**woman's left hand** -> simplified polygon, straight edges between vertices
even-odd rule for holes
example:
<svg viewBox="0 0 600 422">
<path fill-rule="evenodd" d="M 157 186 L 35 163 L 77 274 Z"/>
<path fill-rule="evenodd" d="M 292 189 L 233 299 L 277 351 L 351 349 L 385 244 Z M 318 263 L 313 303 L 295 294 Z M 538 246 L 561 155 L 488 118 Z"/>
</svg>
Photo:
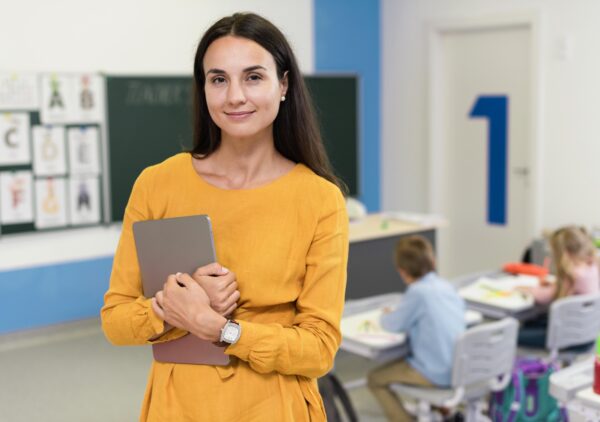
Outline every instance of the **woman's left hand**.
<svg viewBox="0 0 600 422">
<path fill-rule="evenodd" d="M 211 341 L 218 341 L 220 337 L 220 330 L 225 325 L 226 319 L 213 310 L 210 305 L 210 301 L 206 293 L 200 285 L 188 274 L 179 273 L 169 276 L 162 291 L 158 292 L 153 300 L 153 309 L 163 320 L 172 325 L 190 332 L 203 339 Z"/>
</svg>

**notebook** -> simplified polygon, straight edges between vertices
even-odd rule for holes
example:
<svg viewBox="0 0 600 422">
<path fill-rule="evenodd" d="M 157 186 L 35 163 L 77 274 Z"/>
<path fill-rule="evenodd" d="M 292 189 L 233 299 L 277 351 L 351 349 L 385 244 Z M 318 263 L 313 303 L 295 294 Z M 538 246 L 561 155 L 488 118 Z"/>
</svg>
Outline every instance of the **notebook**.
<svg viewBox="0 0 600 422">
<path fill-rule="evenodd" d="M 145 297 L 152 297 L 161 290 L 168 276 L 180 272 L 191 274 L 199 267 L 216 261 L 210 218 L 206 215 L 191 216 L 154 220 L 141 221 L 133 224 L 133 231 L 142 281 L 143 292 Z M 224 365 L 229 364 L 229 356 L 224 353 L 224 347 L 215 346 L 212 342 L 200 339 L 190 333 L 182 338 L 163 343 L 153 344 L 153 356 L 156 361 L 195 364 Z M 165 331 L 171 328 L 165 323 Z"/>
<path fill-rule="evenodd" d="M 486 277 L 481 277 L 471 284 L 459 290 L 460 296 L 469 301 L 491 306 L 515 312 L 519 312 L 533 307 L 535 303 L 533 296 L 519 291 L 515 290 L 515 286 L 531 286 L 533 282 L 539 284 L 539 279 L 532 280 L 531 277 L 523 276 L 516 277 L 512 276 L 493 279 Z"/>
</svg>

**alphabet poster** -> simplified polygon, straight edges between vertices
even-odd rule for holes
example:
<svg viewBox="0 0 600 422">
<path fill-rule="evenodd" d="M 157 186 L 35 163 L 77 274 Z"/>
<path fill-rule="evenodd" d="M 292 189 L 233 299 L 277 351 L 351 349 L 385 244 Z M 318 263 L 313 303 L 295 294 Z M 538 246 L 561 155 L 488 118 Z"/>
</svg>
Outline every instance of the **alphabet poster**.
<svg viewBox="0 0 600 422">
<path fill-rule="evenodd" d="M 19 171 L 15 172 L 0 172 L 0 223 L 6 224 L 29 223 L 33 221 L 33 205 L 32 182 L 32 173 L 29 171 Z"/>
<path fill-rule="evenodd" d="M 97 123 L 102 121 L 104 110 L 104 88 L 102 76 L 94 74 L 46 74 L 41 77 L 41 119 L 44 124 L 52 124 L 61 123 L 66 124 Z"/>
<path fill-rule="evenodd" d="M 0 166 L 27 164 L 31 163 L 30 140 L 29 134 L 30 132 L 30 122 L 28 113 L 0 113 Z"/>
<path fill-rule="evenodd" d="M 44 178 L 35 180 L 36 206 L 35 224 L 36 228 L 45 228 L 66 226 L 67 222 L 66 203 L 66 184 L 64 178 Z"/>
<path fill-rule="evenodd" d="M 36 74 L 8 73 L 0 73 L 0 110 L 35 110 L 39 108 L 38 83 L 38 79 Z"/>
<path fill-rule="evenodd" d="M 69 183 L 70 223 L 74 225 L 92 224 L 100 222 L 100 203 L 99 180 L 97 177 L 76 177 L 71 179 Z"/>
<path fill-rule="evenodd" d="M 69 123 L 75 111 L 75 95 L 73 91 L 73 84 L 70 77 L 63 75 L 49 74 L 41 76 L 41 101 L 40 114 L 41 120 L 44 124 L 63 123 Z"/>
<path fill-rule="evenodd" d="M 96 175 L 100 173 L 99 146 L 99 133 L 97 127 L 84 127 L 70 128 L 67 131 L 70 171 L 71 175 Z"/>
<path fill-rule="evenodd" d="M 73 117 L 73 122 L 82 123 L 93 123 L 102 121 L 104 110 L 104 87 L 103 80 L 99 75 L 87 74 L 81 74 L 73 77 L 75 87 L 76 103 L 75 114 Z"/>
<path fill-rule="evenodd" d="M 34 174 L 37 176 L 49 176 L 64 175 L 67 169 L 66 164 L 65 129 L 63 126 L 34 126 L 32 130 L 33 138 L 34 160 Z"/>
</svg>

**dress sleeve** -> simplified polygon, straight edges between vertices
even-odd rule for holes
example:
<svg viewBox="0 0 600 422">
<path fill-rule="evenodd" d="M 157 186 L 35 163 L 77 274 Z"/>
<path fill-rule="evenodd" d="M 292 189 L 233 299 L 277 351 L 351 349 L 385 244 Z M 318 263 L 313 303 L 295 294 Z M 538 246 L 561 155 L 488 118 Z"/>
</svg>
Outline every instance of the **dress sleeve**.
<svg viewBox="0 0 600 422">
<path fill-rule="evenodd" d="M 137 179 L 132 190 L 125 212 L 121 235 L 114 259 L 109 288 L 104 297 L 104 305 L 101 310 L 102 328 L 108 340 L 115 345 L 133 345 L 151 343 L 148 339 L 153 338 L 164 331 L 164 323 L 153 311 L 151 305 L 151 299 L 145 298 L 142 293 L 141 280 L 132 228 L 133 222 L 146 220 L 152 218 L 148 205 L 148 199 L 149 169 L 145 169 Z M 167 341 L 182 336 L 185 332 L 178 329 L 173 329 L 158 338 L 155 342 Z"/>
<path fill-rule="evenodd" d="M 338 189 L 331 200 L 325 200 L 309 250 L 306 257 L 306 273 L 302 290 L 296 302 L 297 312 L 291 327 L 278 324 L 263 324 L 244 321 L 238 321 L 242 328 L 242 334 L 238 342 L 228 347 L 225 352 L 248 362 L 253 369 L 260 373 L 268 373 L 274 371 L 288 375 L 299 375 L 313 378 L 324 375 L 332 368 L 335 355 L 341 342 L 340 321 L 344 306 L 348 251 L 348 220 L 344 199 Z"/>
</svg>

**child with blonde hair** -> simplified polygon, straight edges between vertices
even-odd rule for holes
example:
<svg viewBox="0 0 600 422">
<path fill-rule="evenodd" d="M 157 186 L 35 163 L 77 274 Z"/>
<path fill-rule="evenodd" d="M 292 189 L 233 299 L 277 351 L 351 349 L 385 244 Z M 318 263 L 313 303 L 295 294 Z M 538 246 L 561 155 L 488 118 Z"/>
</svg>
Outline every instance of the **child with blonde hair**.
<svg viewBox="0 0 600 422">
<path fill-rule="evenodd" d="M 566 226 L 556 230 L 551 234 L 549 239 L 556 281 L 552 283 L 541 282 L 539 286 L 532 288 L 521 288 L 520 290 L 528 292 L 534 296 L 536 303 L 546 305 L 557 299 L 573 295 L 593 294 L 600 292 L 600 275 L 596 248 L 592 239 L 583 228 L 576 226 Z M 542 317 L 524 324 L 519 334 L 519 344 L 524 346 L 545 347 L 547 324 L 547 314 Z"/>
</svg>

